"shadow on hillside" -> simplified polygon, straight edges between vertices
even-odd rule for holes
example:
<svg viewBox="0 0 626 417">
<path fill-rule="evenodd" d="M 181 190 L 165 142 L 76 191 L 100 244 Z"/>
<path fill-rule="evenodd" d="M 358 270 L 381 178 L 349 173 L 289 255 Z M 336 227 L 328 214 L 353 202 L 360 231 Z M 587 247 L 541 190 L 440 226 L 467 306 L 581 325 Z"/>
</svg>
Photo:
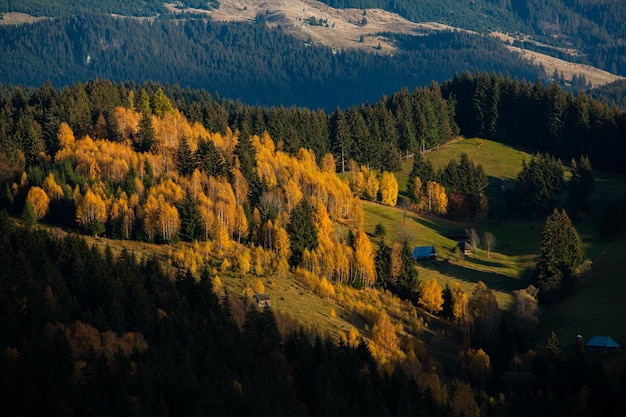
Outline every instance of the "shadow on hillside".
<svg viewBox="0 0 626 417">
<path fill-rule="evenodd" d="M 454 228 L 454 224 L 448 220 L 437 218 L 436 217 L 437 221 L 431 219 L 427 217 L 419 216 L 413 213 L 412 213 L 407 217 L 412 220 L 422 225 L 435 231 L 439 234 L 445 237 L 450 230 Z"/>
<path fill-rule="evenodd" d="M 425 264 L 423 267 L 427 269 L 434 269 L 444 275 L 460 280 L 476 284 L 480 281 L 484 282 L 490 289 L 499 291 L 508 292 L 522 288 L 528 287 L 528 275 L 527 271 L 522 271 L 521 278 L 513 278 L 499 273 L 474 270 L 452 262 L 444 261 L 435 266 Z"/>
<path fill-rule="evenodd" d="M 499 268 L 504 268 L 507 266 L 506 265 L 500 262 L 489 261 L 484 259 L 478 258 L 474 258 L 473 256 L 469 255 L 465 257 L 465 262 L 470 262 L 474 264 L 490 267 Z"/>
</svg>

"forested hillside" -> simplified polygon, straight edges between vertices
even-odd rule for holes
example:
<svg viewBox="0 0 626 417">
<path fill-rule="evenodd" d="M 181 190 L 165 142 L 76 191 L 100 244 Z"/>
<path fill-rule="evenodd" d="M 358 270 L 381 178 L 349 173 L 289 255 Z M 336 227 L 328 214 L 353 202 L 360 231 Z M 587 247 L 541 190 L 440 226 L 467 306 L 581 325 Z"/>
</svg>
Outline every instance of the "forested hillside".
<svg viewBox="0 0 626 417">
<path fill-rule="evenodd" d="M 616 74 L 626 75 L 626 30 L 623 23 L 626 19 L 626 8 L 622 2 L 600 1 L 493 0 L 481 0 L 464 3 L 449 0 L 443 1 L 415 0 L 321 0 L 334 7 L 381 8 L 395 12 L 413 21 L 438 21 L 454 26 L 483 32 L 500 31 L 510 34 L 523 34 L 520 39 L 526 39 L 531 41 L 519 43 L 527 48 L 537 49 L 536 40 L 559 48 L 541 48 L 542 51 L 557 55 L 562 48 L 574 48 L 581 53 L 560 53 L 571 60 L 588 63 Z"/>
<path fill-rule="evenodd" d="M 436 279 L 420 279 L 409 240 L 386 242 L 379 232 L 377 250 L 365 228 L 362 198 L 394 207 L 399 189 L 395 175 L 366 161 L 375 154 L 350 137 L 377 137 L 380 128 L 398 132 L 398 140 L 415 139 L 406 150 L 421 151 L 447 142 L 455 132 L 454 101 L 444 99 L 442 91 L 480 90 L 479 85 L 516 86 L 516 82 L 466 74 L 441 90 L 437 84 L 411 92 L 404 90 L 381 102 L 348 109 L 344 126 L 340 110 L 331 115 L 294 108 L 263 109 L 225 100 L 215 101 L 205 92 L 147 84 L 141 87 L 99 80 L 58 90 L 48 85 L 36 88 L 3 87 L 0 120 L 0 206 L 9 213 L 0 214 L 0 366 L 0 398 L 10 415 L 48 414 L 133 415 L 242 415 L 261 407 L 264 415 L 352 415 L 554 416 L 555 410 L 581 415 L 618 415 L 624 390 L 621 355 L 599 357 L 580 346 L 561 348 L 555 335 L 544 348 L 532 346 L 529 335 L 538 320 L 537 287 L 516 288 L 511 313 L 501 312 L 494 292 L 479 279 L 468 294 L 458 285 L 442 288 Z M 486 212 L 488 179 L 481 165 L 463 155 L 436 171 L 419 157 L 414 158 L 413 186 L 423 177 L 424 186 L 412 188 L 415 208 L 434 215 L 481 217 Z M 346 329 L 334 340 L 299 330 L 297 323 L 281 327 L 271 310 L 258 311 L 252 296 L 280 279 L 288 281 L 296 297 L 309 293 L 345 305 L 345 314 L 362 327 Z M 574 280 L 574 271 L 584 260 L 581 243 L 566 214 L 555 212 L 546 224 L 561 236 L 553 242 L 542 241 L 541 293 L 558 294 Z M 558 174 L 542 185 L 564 188 L 563 164 L 555 157 L 536 154 L 517 177 L 520 193 L 538 184 L 533 176 L 542 169 Z M 321 139 L 328 133 L 328 153 L 318 155 L 289 140 L 299 130 Z M 589 160 L 582 157 L 570 180 L 585 197 L 594 181 Z M 575 258 L 565 265 L 549 246 L 573 238 L 578 244 Z M 158 255 L 140 257 L 123 247 L 134 239 L 161 248 Z M 225 294 L 222 278 L 243 283 L 241 293 Z M 251 133 L 262 126 L 287 129 L 281 137 Z M 347 179 L 339 179 L 341 155 L 353 158 Z M 549 212 L 554 196 L 550 195 L 526 211 Z M 551 87 L 531 84 L 536 96 L 547 97 Z M 444 267 L 459 274 L 460 265 L 452 256 Z M 71 233 L 94 236 L 93 246 Z M 309 311 L 309 315 L 338 315 L 334 312 Z M 231 118 L 248 132 L 229 126 Z M 203 120 L 224 126 L 214 130 Z M 555 248 L 568 255 L 568 246 Z"/>
<path fill-rule="evenodd" d="M 37 86 L 50 80 L 55 87 L 98 78 L 139 82 L 150 80 L 200 88 L 231 98 L 264 105 L 296 105 L 330 110 L 368 101 L 374 101 L 403 87 L 413 88 L 444 79 L 464 70 L 509 73 L 520 78 L 534 79 L 547 77 L 540 68 L 528 63 L 506 49 L 498 41 L 485 37 L 460 33 L 436 33 L 415 38 L 409 50 L 390 56 L 354 51 L 333 52 L 330 48 L 309 46 L 279 30 L 270 30 L 262 23 L 215 23 L 203 20 L 158 20 L 151 22 L 101 16 L 91 16 L 46 20 L 30 25 L 0 27 L 0 48 L 3 58 L 0 62 L 3 83 Z"/>
</svg>

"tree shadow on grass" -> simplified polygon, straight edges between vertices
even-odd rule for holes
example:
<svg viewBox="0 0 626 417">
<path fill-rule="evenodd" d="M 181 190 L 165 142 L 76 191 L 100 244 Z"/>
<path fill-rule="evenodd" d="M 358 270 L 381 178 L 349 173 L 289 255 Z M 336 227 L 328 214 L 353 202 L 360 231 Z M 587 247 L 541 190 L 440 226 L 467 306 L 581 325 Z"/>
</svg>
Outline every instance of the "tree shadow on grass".
<svg viewBox="0 0 626 417">
<path fill-rule="evenodd" d="M 484 282 L 490 289 L 505 292 L 510 292 L 518 289 L 527 287 L 529 283 L 528 275 L 528 271 L 524 271 L 520 274 L 521 278 L 515 278 L 494 272 L 480 271 L 465 267 L 461 265 L 447 261 L 443 261 L 436 266 L 429 264 L 424 264 L 423 267 L 427 269 L 433 269 L 444 275 L 460 280 L 476 284 L 480 281 Z"/>
<path fill-rule="evenodd" d="M 506 265 L 500 262 L 489 261 L 484 259 L 479 258 L 475 258 L 469 255 L 465 257 L 466 262 L 470 262 L 474 264 L 490 267 L 499 268 L 506 268 Z"/>
<path fill-rule="evenodd" d="M 416 215 L 415 213 L 412 213 L 406 217 L 426 227 L 436 231 L 439 234 L 445 237 L 447 232 L 455 228 L 455 223 L 453 223 L 448 220 L 437 218 L 437 221 L 430 219 L 426 217 Z M 458 224 L 456 227 L 459 228 Z"/>
</svg>

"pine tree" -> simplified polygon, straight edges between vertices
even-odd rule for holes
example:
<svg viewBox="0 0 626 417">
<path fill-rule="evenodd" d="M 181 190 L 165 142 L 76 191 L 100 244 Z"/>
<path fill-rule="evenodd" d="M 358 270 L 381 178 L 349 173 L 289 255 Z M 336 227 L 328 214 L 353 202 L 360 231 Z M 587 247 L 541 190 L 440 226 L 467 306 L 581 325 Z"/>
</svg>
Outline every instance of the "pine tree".
<svg viewBox="0 0 626 417">
<path fill-rule="evenodd" d="M 209 176 L 219 177 L 220 176 L 227 177 L 229 170 L 225 158 L 218 150 L 213 142 L 209 140 L 204 140 L 199 142 L 198 147 L 195 153 L 195 159 L 204 172 Z"/>
<path fill-rule="evenodd" d="M 33 206 L 30 202 L 27 201 L 24 207 L 24 209 L 21 216 L 21 219 L 26 226 L 31 227 L 37 224 L 37 215 L 35 210 Z"/>
<path fill-rule="evenodd" d="M 154 127 L 152 121 L 152 116 L 148 113 L 143 113 L 139 123 L 139 129 L 136 137 L 134 143 L 134 147 L 136 151 L 141 152 L 149 152 L 153 147 L 156 142 L 156 135 Z"/>
<path fill-rule="evenodd" d="M 517 211 L 523 215 L 547 213 L 551 210 L 555 203 L 554 199 L 562 190 L 565 184 L 564 179 L 564 171 L 563 166 L 560 160 L 549 155 L 538 154 L 533 156 L 529 163 L 523 162 L 522 170 L 517 174 L 516 199 L 515 203 Z"/>
<path fill-rule="evenodd" d="M 383 236 L 376 251 L 374 262 L 375 262 L 377 277 L 376 285 L 385 288 L 391 275 L 391 248 L 387 246 L 384 240 L 384 236 Z"/>
<path fill-rule="evenodd" d="M 318 244 L 317 230 L 314 221 L 314 213 L 306 199 L 302 199 L 294 208 L 290 213 L 290 218 L 287 227 L 287 232 L 289 236 L 291 245 L 291 255 L 289 261 L 290 266 L 298 266 L 302 261 L 302 257 L 305 250 L 311 250 L 316 248 Z"/>
<path fill-rule="evenodd" d="M 201 238 L 204 234 L 202 217 L 197 204 L 189 192 L 188 192 L 179 206 L 180 222 L 180 230 L 179 234 L 181 239 L 190 242 Z"/>
<path fill-rule="evenodd" d="M 559 295 L 562 289 L 569 289 L 578 268 L 584 262 L 585 256 L 581 240 L 577 232 L 567 214 L 564 210 L 560 212 L 555 209 L 551 215 L 547 218 L 542 231 L 541 249 L 535 272 L 536 283 L 541 292 L 543 299 L 547 301 L 552 300 Z"/>
<path fill-rule="evenodd" d="M 191 175 L 196 167 L 196 164 L 194 159 L 194 155 L 191 151 L 187 138 L 182 137 L 176 151 L 175 160 L 175 165 L 178 172 L 181 176 Z"/>
</svg>

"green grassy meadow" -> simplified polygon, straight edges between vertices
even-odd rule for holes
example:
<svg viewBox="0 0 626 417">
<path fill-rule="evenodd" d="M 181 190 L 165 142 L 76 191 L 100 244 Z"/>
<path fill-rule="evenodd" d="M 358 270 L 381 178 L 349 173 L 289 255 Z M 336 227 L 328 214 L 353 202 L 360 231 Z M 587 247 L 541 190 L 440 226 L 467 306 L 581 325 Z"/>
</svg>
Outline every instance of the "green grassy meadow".
<svg viewBox="0 0 626 417">
<path fill-rule="evenodd" d="M 461 225 L 442 219 L 410 215 L 405 225 L 400 212 L 393 215 L 392 210 L 366 203 L 366 228 L 371 232 L 377 222 L 384 225 L 391 240 L 411 234 L 411 241 L 416 245 L 435 244 L 442 260 L 437 266 L 419 266 L 419 279 L 437 278 L 441 285 L 459 282 L 466 293 L 470 293 L 478 280 L 484 281 L 495 293 L 500 307 L 506 309 L 512 302 L 511 290 L 528 286 L 534 267 L 534 259 L 539 252 L 542 222 L 501 221 L 505 206 L 499 195 L 498 186 L 501 178 L 508 182 L 513 182 L 522 165 L 522 160 L 530 160 L 531 154 L 499 143 L 478 139 L 460 139 L 424 155 L 436 169 L 445 166 L 451 158 L 458 158 L 464 151 L 472 161 L 482 165 L 490 181 L 487 191 L 490 207 L 490 220 L 484 225 Z M 563 343 L 571 342 L 579 332 L 588 339 L 596 335 L 610 335 L 620 343 L 626 343 L 626 304 L 622 301 L 626 296 L 626 280 L 624 274 L 626 242 L 613 244 L 598 237 L 598 224 L 603 213 L 611 203 L 621 201 L 626 190 L 626 177 L 594 171 L 595 189 L 590 199 L 592 210 L 581 220 L 570 214 L 576 228 L 583 241 L 587 256 L 592 262 L 592 268 L 575 293 L 557 305 L 546 307 L 541 318 L 540 337 L 547 335 L 554 329 Z M 481 233 L 491 231 L 497 240 L 494 252 L 488 258 L 484 250 L 479 250 L 475 260 L 472 255 L 460 260 L 454 259 L 450 250 L 453 243 L 439 233 L 457 227 L 475 228 Z M 401 193 L 406 193 L 406 185 L 413 159 L 403 162 L 402 170 L 396 173 Z M 569 161 L 564 161 L 565 175 L 569 180 Z M 567 196 L 565 192 L 560 198 L 563 203 Z"/>
</svg>

